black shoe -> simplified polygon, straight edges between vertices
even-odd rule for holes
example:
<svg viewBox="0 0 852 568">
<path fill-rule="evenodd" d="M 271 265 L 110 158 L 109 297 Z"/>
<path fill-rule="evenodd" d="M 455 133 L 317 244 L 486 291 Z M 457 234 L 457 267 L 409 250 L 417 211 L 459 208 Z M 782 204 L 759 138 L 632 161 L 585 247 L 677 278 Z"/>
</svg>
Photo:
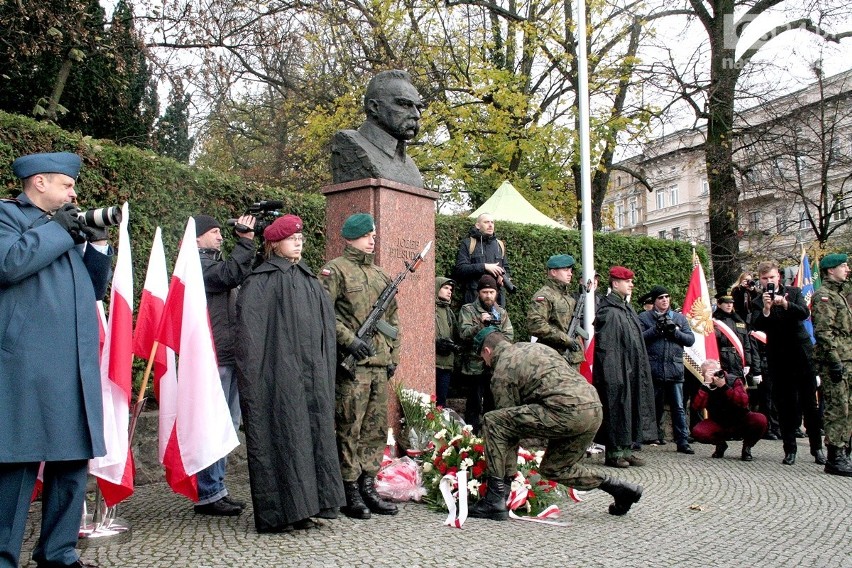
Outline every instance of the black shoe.
<svg viewBox="0 0 852 568">
<path fill-rule="evenodd" d="M 229 504 L 240 508 L 241 509 L 245 509 L 246 505 L 246 502 L 240 500 L 234 499 L 229 495 L 225 496 L 221 500 Z"/>
<path fill-rule="evenodd" d="M 722 442 L 717 444 L 715 450 L 711 456 L 713 458 L 723 458 L 726 450 L 727 450 L 728 446 L 726 442 Z"/>
<path fill-rule="evenodd" d="M 351 518 L 365 520 L 371 518 L 371 513 L 361 497 L 357 481 L 355 482 L 343 482 L 346 501 L 346 506 L 341 507 L 341 512 Z"/>
<path fill-rule="evenodd" d="M 641 451 L 642 449 L 642 444 L 638 442 L 634 442 L 631 446 L 631 450 L 634 451 Z"/>
<path fill-rule="evenodd" d="M 741 461 L 748 462 L 749 462 L 753 461 L 753 457 L 751 451 L 751 447 L 747 446 L 744 445 L 742 449 L 741 456 Z"/>
<path fill-rule="evenodd" d="M 98 568 L 98 566 L 94 564 L 83 562 L 80 558 L 77 561 L 69 565 L 50 562 L 41 562 L 37 563 L 37 568 Z"/>
<path fill-rule="evenodd" d="M 833 475 L 852 477 L 852 462 L 850 462 L 843 447 L 832 446 L 828 446 L 828 455 L 826 464 L 824 469 L 825 473 Z"/>
<path fill-rule="evenodd" d="M 779 439 L 779 438 L 775 433 L 771 432 L 767 432 L 763 437 L 764 440 L 768 440 L 775 441 Z"/>
<path fill-rule="evenodd" d="M 508 491 L 508 487 L 504 479 L 494 476 L 487 477 L 487 492 L 484 498 L 478 501 L 469 511 L 469 517 L 482 518 L 499 521 L 503 521 L 509 519 L 509 513 L 506 503 L 506 499 Z"/>
<path fill-rule="evenodd" d="M 611 467 L 622 468 L 626 468 L 630 467 L 630 463 L 622 457 L 617 458 L 605 458 L 605 465 Z"/>
<path fill-rule="evenodd" d="M 819 448 L 819 449 L 815 451 L 811 451 L 812 456 L 814 456 L 814 462 L 819 465 L 826 465 L 826 455 L 823 448 Z"/>
<path fill-rule="evenodd" d="M 637 456 L 633 455 L 630 455 L 623 458 L 629 464 L 632 468 L 633 466 L 638 467 L 645 466 L 646 464 L 645 460 Z"/>
<path fill-rule="evenodd" d="M 241 514 L 242 510 L 241 508 L 226 502 L 224 499 L 220 499 L 214 502 L 202 505 L 195 505 L 194 510 L 196 514 L 215 516 L 237 516 Z"/>
<path fill-rule="evenodd" d="M 786 453 L 781 463 L 784 465 L 794 465 L 796 460 L 796 453 L 794 452 L 789 452 L 791 453 Z"/>
<path fill-rule="evenodd" d="M 294 522 L 292 525 L 293 529 L 298 530 L 307 530 L 317 528 L 321 525 L 309 518 L 307 518 Z"/>
<path fill-rule="evenodd" d="M 319 513 L 316 516 L 317 518 L 333 520 L 338 518 L 338 511 L 336 507 L 330 508 L 321 509 Z"/>
<path fill-rule="evenodd" d="M 803 431 L 801 428 L 797 428 L 795 432 L 795 437 L 800 439 L 807 438 L 807 436 Z"/>
<path fill-rule="evenodd" d="M 398 512 L 398 507 L 393 503 L 385 501 L 379 496 L 375 489 L 373 476 L 366 473 L 362 473 L 359 479 L 359 488 L 363 501 L 372 513 L 384 515 L 396 515 Z"/>
<path fill-rule="evenodd" d="M 630 509 L 632 505 L 640 500 L 643 490 L 641 486 L 608 477 L 598 488 L 613 496 L 614 502 L 610 504 L 608 510 L 610 514 L 620 516 L 626 514 Z"/>
<path fill-rule="evenodd" d="M 678 446 L 677 451 L 679 453 L 681 453 L 691 455 L 695 453 L 694 451 L 689 444 L 685 444 L 687 445 Z"/>
</svg>

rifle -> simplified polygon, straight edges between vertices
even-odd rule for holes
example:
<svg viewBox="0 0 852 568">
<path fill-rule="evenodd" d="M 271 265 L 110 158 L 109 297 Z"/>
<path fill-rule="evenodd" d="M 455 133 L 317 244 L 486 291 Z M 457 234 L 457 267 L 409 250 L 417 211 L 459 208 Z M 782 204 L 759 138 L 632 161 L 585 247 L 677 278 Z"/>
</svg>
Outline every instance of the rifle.
<svg viewBox="0 0 852 568">
<path fill-rule="evenodd" d="M 574 345 L 570 346 L 563 352 L 563 356 L 570 362 L 572 362 L 572 352 L 575 353 L 581 350 L 580 344 L 577 337 L 581 337 L 585 340 L 589 339 L 588 333 L 579 325 L 580 319 L 583 313 L 586 300 L 586 293 L 591 284 L 591 280 L 585 285 L 580 282 L 580 293 L 567 332 L 570 339 L 574 340 Z"/>
<path fill-rule="evenodd" d="M 387 309 L 397 294 L 399 286 L 409 272 L 414 273 L 430 249 L 433 241 L 429 241 L 421 252 L 410 263 L 404 262 L 406 268 L 390 283 L 384 289 L 374 304 L 369 314 L 356 333 L 355 336 L 371 346 L 372 338 L 378 330 L 392 339 L 396 338 L 398 330 L 381 319 Z M 340 362 L 340 366 L 348 372 L 353 373 L 357 362 L 353 354 L 349 354 Z"/>
</svg>

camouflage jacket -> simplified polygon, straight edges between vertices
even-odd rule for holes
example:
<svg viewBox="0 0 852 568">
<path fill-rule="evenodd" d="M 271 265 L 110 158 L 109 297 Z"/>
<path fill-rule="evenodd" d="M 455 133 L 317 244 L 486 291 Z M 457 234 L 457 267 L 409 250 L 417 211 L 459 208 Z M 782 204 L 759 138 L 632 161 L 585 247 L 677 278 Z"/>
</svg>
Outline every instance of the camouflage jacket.
<svg viewBox="0 0 852 568">
<path fill-rule="evenodd" d="M 438 292 L 444 284 L 452 281 L 448 278 L 442 277 L 436 278 L 436 295 L 435 334 L 436 340 L 441 339 L 446 339 L 454 342 L 458 341 L 457 331 L 458 327 L 457 316 L 453 311 L 450 302 L 441 299 L 436 296 Z M 436 354 L 436 367 L 442 369 L 453 369 L 455 356 L 453 352 L 445 354 Z"/>
<path fill-rule="evenodd" d="M 481 375 L 485 370 L 484 362 L 479 355 L 472 354 L 472 342 L 477 333 L 485 327 L 481 319 L 481 314 L 489 311 L 477 300 L 462 307 L 459 314 L 459 335 L 464 344 L 465 350 L 463 354 L 461 370 L 464 375 Z M 499 329 L 511 342 L 514 336 L 513 329 L 508 313 L 505 309 L 495 303 L 494 308 L 500 317 Z"/>
<path fill-rule="evenodd" d="M 569 285 L 549 279 L 534 295 L 528 310 L 526 320 L 528 332 L 532 335 L 536 336 L 538 341 L 563 353 L 571 342 L 567 332 L 573 318 L 573 314 L 576 306 L 576 300 L 571 296 Z M 577 360 L 572 362 L 577 363 L 583 360 L 582 350 L 575 351 L 578 355 Z"/>
<path fill-rule="evenodd" d="M 600 407 L 601 403 L 596 390 L 556 351 L 544 345 L 523 342 L 515 344 L 501 343 L 495 346 L 491 363 L 493 371 L 491 386 L 496 408 L 503 408 L 531 404 L 538 404 L 554 409 L 571 407 L 576 408 Z"/>
<path fill-rule="evenodd" d="M 392 280 L 383 269 L 373 263 L 374 255 L 363 252 L 351 246 L 346 246 L 343 255 L 328 262 L 320 272 L 320 281 L 332 300 L 335 310 L 338 351 L 343 355 L 347 352 L 342 348 L 348 346 L 353 340 L 357 330 L 367 317 L 380 294 Z M 393 339 L 377 331 L 373 338 L 373 344 L 376 354 L 358 363 L 359 365 L 378 366 L 395 365 L 399 363 L 401 332 Z M 393 300 L 383 318 L 389 325 L 399 329 L 396 299 Z"/>
<path fill-rule="evenodd" d="M 852 361 L 852 312 L 844 294 L 844 287 L 842 283 L 826 279 L 814 294 L 812 306 L 812 318 L 815 338 L 814 357 L 818 363 L 828 364 Z"/>
</svg>

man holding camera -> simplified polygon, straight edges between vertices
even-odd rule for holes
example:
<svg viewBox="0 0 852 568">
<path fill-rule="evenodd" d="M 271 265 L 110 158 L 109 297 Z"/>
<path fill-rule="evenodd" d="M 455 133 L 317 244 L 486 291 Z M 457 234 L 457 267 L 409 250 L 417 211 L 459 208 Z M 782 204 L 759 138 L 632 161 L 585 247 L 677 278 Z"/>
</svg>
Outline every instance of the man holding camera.
<svg viewBox="0 0 852 568">
<path fill-rule="evenodd" d="M 515 291 L 515 287 L 510 278 L 510 271 L 506 253 L 506 244 L 495 236 L 495 223 L 492 215 L 488 213 L 482 213 L 477 218 L 475 225 L 469 232 L 469 237 L 460 240 L 454 272 L 454 276 L 464 294 L 463 303 L 473 303 L 477 298 L 477 286 L 480 278 L 484 275 L 489 275 L 494 278 L 497 284 L 497 303 L 504 308 L 506 299 L 503 289 L 511 293 Z"/>
<path fill-rule="evenodd" d="M 459 315 L 459 336 L 466 344 L 461 369 L 467 388 L 467 396 L 464 419 L 478 434 L 481 421 L 481 414 L 493 409 L 493 399 L 490 388 L 490 374 L 478 352 L 473 349 L 473 341 L 477 333 L 486 327 L 492 326 L 500 330 L 510 342 L 513 338 L 513 327 L 507 311 L 497 303 L 498 285 L 494 277 L 487 274 L 481 277 L 478 282 L 478 300 L 462 306 Z"/>
<path fill-rule="evenodd" d="M 103 230 L 94 231 L 84 225 L 76 205 L 76 182 L 82 162 L 75 153 L 31 154 L 14 160 L 13 173 L 22 180 L 23 191 L 17 198 L 0 200 L 0 391 L 0 543 L 0 566 L 17 568 L 32 494 L 41 465 L 44 461 L 41 533 L 32 557 L 39 567 L 84 566 L 75 550 L 86 492 L 88 460 L 105 454 L 99 347 L 99 325 L 95 302 L 105 296 L 113 256 Z"/>
<path fill-rule="evenodd" d="M 238 431 L 241 417 L 236 374 L 235 341 L 237 289 L 251 272 L 256 248 L 254 237 L 255 216 L 242 215 L 237 221 L 235 232 L 238 238 L 229 258 L 224 259 L 221 251 L 223 240 L 221 226 L 213 217 L 206 215 L 195 215 L 197 241 L 204 279 L 208 310 L 217 358 L 219 375 L 234 427 Z M 224 482 L 227 455 L 197 474 L 199 500 L 194 507 L 195 513 L 218 516 L 235 516 L 240 514 L 246 503 L 231 498 Z"/>
<path fill-rule="evenodd" d="M 695 336 L 685 316 L 672 310 L 669 292 L 664 286 L 653 286 L 648 295 L 654 302 L 654 309 L 642 312 L 639 316 L 643 329 L 643 334 L 653 379 L 658 439 L 663 440 L 662 418 L 664 407 L 664 402 L 668 402 L 677 452 L 685 454 L 695 454 L 688 442 L 688 432 L 683 397 L 684 366 L 683 361 L 684 347 L 692 346 L 695 341 Z"/>
<path fill-rule="evenodd" d="M 810 337 L 802 323 L 811 315 L 800 288 L 782 285 L 777 264 L 772 261 L 764 261 L 757 267 L 763 293 L 753 304 L 758 311 L 753 318 L 753 329 L 766 333 L 767 366 L 773 382 L 773 395 L 778 413 L 784 452 L 783 465 L 794 465 L 797 453 L 796 430 L 801 424 L 804 413 L 811 452 L 817 464 L 825 465 L 826 461 L 820 432 L 824 426 L 816 395 L 817 379 L 812 363 L 813 349 Z"/>
<path fill-rule="evenodd" d="M 709 417 L 696 425 L 693 429 L 693 436 L 699 442 L 716 445 L 712 458 L 722 458 L 728 447 L 726 440 L 741 437 L 743 441 L 741 460 L 749 462 L 753 460 L 751 450 L 767 430 L 767 419 L 763 414 L 750 411 L 748 395 L 744 387 L 742 379 L 724 371 L 716 359 L 708 359 L 701 365 L 702 385 L 691 404 L 695 410 L 707 409 Z"/>
<path fill-rule="evenodd" d="M 435 331 L 436 341 L 436 402 L 438 406 L 445 407 L 455 362 L 455 353 L 461 349 L 456 342 L 458 338 L 458 319 L 451 306 L 451 300 L 455 281 L 445 277 L 435 278 L 436 296 Z"/>
<path fill-rule="evenodd" d="M 577 367 L 585 358 L 582 346 L 577 337 L 569 337 L 568 332 L 573 319 L 577 301 L 572 295 L 570 289 L 575 261 L 570 254 L 551 255 L 546 264 L 548 280 L 534 295 L 527 313 L 527 329 L 530 334 L 537 337 L 537 341 L 549 346 L 562 353 L 568 362 Z"/>
<path fill-rule="evenodd" d="M 852 477 L 852 463 L 849 458 L 852 429 L 852 415 L 849 410 L 852 403 L 849 386 L 852 367 L 852 312 L 844 294 L 844 287 L 850 272 L 846 254 L 829 254 L 820 261 L 822 285 L 815 294 L 812 312 L 816 342 L 814 350 L 817 369 L 821 377 L 827 378 L 822 386 L 825 405 L 825 437 L 828 453 L 824 471 L 829 474 Z"/>
</svg>

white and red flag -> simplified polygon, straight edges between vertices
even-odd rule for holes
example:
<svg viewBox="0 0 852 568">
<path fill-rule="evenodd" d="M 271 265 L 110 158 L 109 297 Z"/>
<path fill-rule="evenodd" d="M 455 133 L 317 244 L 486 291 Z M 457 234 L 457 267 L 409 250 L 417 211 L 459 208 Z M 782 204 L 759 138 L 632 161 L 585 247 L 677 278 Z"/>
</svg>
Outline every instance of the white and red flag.
<svg viewBox="0 0 852 568">
<path fill-rule="evenodd" d="M 593 334 L 586 344 L 584 352 L 585 359 L 579 365 L 579 372 L 591 385 L 593 382 L 593 365 L 594 359 L 595 339 Z"/>
<path fill-rule="evenodd" d="M 105 456 L 93 458 L 90 462 L 90 473 L 98 479 L 98 484 L 107 506 L 113 506 L 133 494 L 134 468 L 129 436 L 130 410 L 133 354 L 132 347 L 133 321 L 133 283 L 131 249 L 128 229 L 129 207 L 126 201 L 122 208 L 122 219 L 119 229 L 118 253 L 111 287 L 110 306 L 100 364 L 104 419 L 104 434 L 107 452 Z"/>
<path fill-rule="evenodd" d="M 196 240 L 194 219 L 190 218 L 185 231 L 171 281 L 158 334 L 158 341 L 174 350 L 178 356 L 177 379 L 174 393 L 169 392 L 172 386 L 161 381 L 159 390 L 161 411 L 161 449 L 164 433 L 168 432 L 162 458 L 168 482 L 175 491 L 197 501 L 197 483 L 189 478 L 226 455 L 239 444 L 219 377 L 218 367 L 208 313 L 202 270 Z M 163 416 L 163 406 L 172 416 Z"/>
<path fill-rule="evenodd" d="M 714 331 L 709 292 L 704 272 L 697 254 L 693 250 L 693 270 L 684 301 L 683 314 L 687 319 L 695 336 L 695 343 L 690 347 L 684 347 L 684 365 L 701 381 L 700 365 L 707 359 L 719 359 L 718 347 Z"/>
</svg>

